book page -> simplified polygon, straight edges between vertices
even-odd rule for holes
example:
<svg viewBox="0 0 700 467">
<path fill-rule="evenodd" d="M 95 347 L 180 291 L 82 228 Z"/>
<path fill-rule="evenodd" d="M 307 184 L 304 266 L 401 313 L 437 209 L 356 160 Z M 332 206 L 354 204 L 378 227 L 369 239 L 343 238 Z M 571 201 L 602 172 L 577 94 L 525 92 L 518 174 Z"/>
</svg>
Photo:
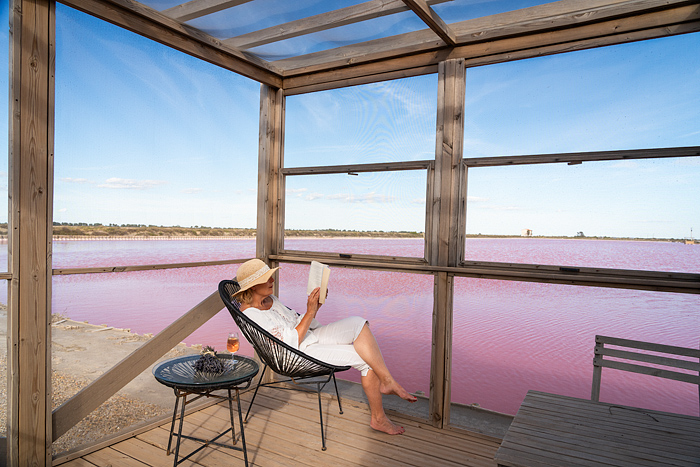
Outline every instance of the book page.
<svg viewBox="0 0 700 467">
<path fill-rule="evenodd" d="M 327 291 L 327 286 L 330 272 L 330 268 L 326 265 L 316 261 L 312 261 L 311 264 L 307 286 L 307 296 L 317 287 L 320 287 L 320 295 L 319 302 L 324 304 Z"/>
</svg>

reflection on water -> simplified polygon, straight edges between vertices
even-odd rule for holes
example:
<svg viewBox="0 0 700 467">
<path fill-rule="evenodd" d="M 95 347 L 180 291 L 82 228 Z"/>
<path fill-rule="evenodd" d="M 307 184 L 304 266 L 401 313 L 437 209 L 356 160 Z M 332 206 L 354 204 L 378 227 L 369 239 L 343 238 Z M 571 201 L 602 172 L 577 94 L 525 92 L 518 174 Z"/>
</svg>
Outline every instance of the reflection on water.
<svg viewBox="0 0 700 467">
<path fill-rule="evenodd" d="M 528 388 L 586 398 L 590 397 L 594 335 L 599 334 L 697 348 L 700 340 L 700 297 L 695 295 L 460 278 L 455 279 L 452 364 L 452 400 L 514 414 Z M 369 320 L 388 364 L 399 381 L 411 391 L 429 392 L 433 276 L 356 270 L 333 267 L 328 300 L 319 313 L 320 322 L 328 322 L 350 315 L 362 315 Z M 237 265 L 111 274 L 56 276 L 53 280 L 53 311 L 80 321 L 131 329 L 135 333 L 157 333 L 213 292 L 221 279 L 234 277 Z M 700 246 L 658 242 L 522 239 L 467 239 L 467 258 L 476 260 L 695 272 L 700 268 Z M 54 243 L 55 268 L 174 263 L 254 257 L 254 240 L 174 240 L 170 241 L 78 241 Z M 601 400 L 698 416 L 698 393 L 694 385 L 604 369 Z M 307 266 L 283 264 L 279 275 L 281 300 L 301 313 L 305 311 Z M 236 326 L 226 311 L 222 311 L 185 340 L 189 344 L 202 343 L 224 351 L 227 332 Z M 422 256 L 423 240 L 355 240 L 352 249 L 374 254 Z M 287 240 L 286 248 L 346 251 L 348 239 Z M 250 346 L 242 341 L 240 354 L 253 355 Z M 341 377 L 359 381 L 359 374 L 350 370 Z M 1 288 L 0 301 L 6 302 L 6 288 Z"/>
</svg>

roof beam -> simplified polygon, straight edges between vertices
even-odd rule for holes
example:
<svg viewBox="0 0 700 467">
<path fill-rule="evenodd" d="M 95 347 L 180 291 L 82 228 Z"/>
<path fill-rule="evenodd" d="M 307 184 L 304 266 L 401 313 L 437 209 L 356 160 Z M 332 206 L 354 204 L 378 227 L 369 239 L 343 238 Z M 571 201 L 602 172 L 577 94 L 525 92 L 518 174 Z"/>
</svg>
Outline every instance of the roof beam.
<svg viewBox="0 0 700 467">
<path fill-rule="evenodd" d="M 532 31 L 528 34 L 517 36 L 507 34 L 507 30 L 502 31 L 504 37 L 492 37 L 486 42 L 477 41 L 452 48 L 429 49 L 427 42 L 423 43 L 417 40 L 412 44 L 407 41 L 402 56 L 387 57 L 383 59 L 376 59 L 380 52 L 366 54 L 371 60 L 365 63 L 347 53 L 333 63 L 326 61 L 323 67 L 314 72 L 315 66 L 285 71 L 284 88 L 287 95 L 379 81 L 403 71 L 403 76 L 418 75 L 433 71 L 430 66 L 451 58 L 464 58 L 466 66 L 477 66 L 572 51 L 700 31 L 700 5 L 677 1 L 678 6 L 671 5 L 667 10 L 655 10 L 642 14 L 630 14 L 626 17 L 615 16 L 609 20 L 588 24 L 580 24 L 554 30 Z M 413 46 L 414 53 L 405 52 Z M 371 51 L 369 45 L 365 51 Z M 308 72 L 296 73 L 303 70 Z"/>
<path fill-rule="evenodd" d="M 453 46 L 457 44 L 457 40 L 455 35 L 448 25 L 443 21 L 441 17 L 434 12 L 424 0 L 402 0 L 410 9 L 426 23 L 430 29 L 434 32 L 449 46 Z"/>
<path fill-rule="evenodd" d="M 364 21 L 405 11 L 409 9 L 402 0 L 371 0 L 371 1 L 293 21 L 223 40 L 223 44 L 242 50 L 317 32 Z M 427 0 L 429 5 L 447 2 L 452 0 Z"/>
<path fill-rule="evenodd" d="M 185 53 L 273 87 L 281 87 L 282 81 L 279 71 L 275 66 L 253 55 L 223 46 L 219 40 L 195 28 L 178 22 L 152 9 L 132 0 L 59 0 L 64 4 L 168 46 Z"/>
<path fill-rule="evenodd" d="M 193 0 L 162 11 L 162 14 L 178 21 L 183 22 L 230 8 L 252 1 L 253 0 Z"/>
<path fill-rule="evenodd" d="M 678 5 L 698 6 L 697 3 L 689 5 L 687 0 L 627 0 L 623 1 L 597 0 L 586 2 L 587 8 L 581 8 L 581 0 L 563 0 L 558 2 L 456 23 L 452 27 L 458 38 L 458 46 L 462 47 L 478 43 L 487 45 L 487 41 L 506 38 L 525 37 L 550 31 L 555 32 L 590 24 L 601 23 L 611 19 L 618 18 L 626 23 L 629 30 L 635 30 L 636 18 L 663 9 L 671 9 Z M 385 60 L 405 55 L 414 55 L 432 50 L 443 50 L 442 54 L 450 52 L 442 42 L 429 35 L 423 30 L 305 55 L 272 62 L 281 69 L 286 77 L 313 72 Z M 598 35 L 620 32 L 606 30 L 594 34 Z M 646 28 L 644 21 L 639 21 L 639 25 L 636 29 Z M 692 15 L 684 21 L 690 21 L 694 19 Z M 674 18 L 669 22 L 681 22 Z"/>
</svg>

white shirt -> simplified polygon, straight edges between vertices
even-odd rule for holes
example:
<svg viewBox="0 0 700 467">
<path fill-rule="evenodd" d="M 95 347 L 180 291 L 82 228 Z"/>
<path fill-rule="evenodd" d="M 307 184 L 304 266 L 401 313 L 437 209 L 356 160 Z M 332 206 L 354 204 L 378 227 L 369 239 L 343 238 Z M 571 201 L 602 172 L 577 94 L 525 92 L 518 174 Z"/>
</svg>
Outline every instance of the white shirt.
<svg viewBox="0 0 700 467">
<path fill-rule="evenodd" d="M 296 327 L 300 322 L 303 317 L 291 309 L 282 304 L 276 296 L 269 295 L 273 302 L 269 310 L 261 310 L 254 307 L 250 307 L 244 310 L 243 313 L 277 338 L 296 349 L 303 350 L 308 346 L 318 342 L 318 338 L 313 334 L 312 330 L 322 325 L 314 318 L 304 338 L 301 343 L 298 342 L 299 336 Z"/>
</svg>

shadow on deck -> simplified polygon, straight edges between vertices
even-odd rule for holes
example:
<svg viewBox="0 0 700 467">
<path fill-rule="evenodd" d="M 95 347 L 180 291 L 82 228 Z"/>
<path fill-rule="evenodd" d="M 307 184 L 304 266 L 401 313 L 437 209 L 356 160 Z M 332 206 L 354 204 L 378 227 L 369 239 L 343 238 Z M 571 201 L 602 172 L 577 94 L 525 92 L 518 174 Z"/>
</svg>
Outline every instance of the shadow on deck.
<svg viewBox="0 0 700 467">
<path fill-rule="evenodd" d="M 392 436 L 374 431 L 369 426 L 369 411 L 367 405 L 356 397 L 351 385 L 342 389 L 344 415 L 339 415 L 336 399 L 324 394 L 324 418 L 327 422 L 327 451 L 321 451 L 320 429 L 318 419 L 318 403 L 315 395 L 267 388 L 261 389 L 245 430 L 250 466 L 308 466 L 331 465 L 335 467 L 350 466 L 484 466 L 495 467 L 494 455 L 501 442 L 501 437 L 459 429 L 439 430 L 412 416 L 399 414 L 387 407 L 392 419 L 406 428 L 406 433 L 399 436 Z M 172 466 L 174 457 L 165 455 L 170 421 L 157 427 L 81 456 L 60 464 L 65 467 L 122 466 Z M 223 402 L 192 413 L 186 417 L 182 434 L 209 439 L 229 426 L 228 409 Z M 209 447 L 179 465 L 196 466 L 243 465 L 243 452 L 219 447 Z M 180 453 L 188 453 L 199 445 L 184 439 Z M 495 430 L 498 418 L 488 421 L 482 431 Z M 251 396 L 249 392 L 242 396 L 244 411 Z M 427 401 L 417 402 L 413 409 L 419 412 Z M 499 416 L 505 424 L 506 430 L 511 417 Z M 230 440 L 227 436 L 219 441 Z"/>
</svg>

